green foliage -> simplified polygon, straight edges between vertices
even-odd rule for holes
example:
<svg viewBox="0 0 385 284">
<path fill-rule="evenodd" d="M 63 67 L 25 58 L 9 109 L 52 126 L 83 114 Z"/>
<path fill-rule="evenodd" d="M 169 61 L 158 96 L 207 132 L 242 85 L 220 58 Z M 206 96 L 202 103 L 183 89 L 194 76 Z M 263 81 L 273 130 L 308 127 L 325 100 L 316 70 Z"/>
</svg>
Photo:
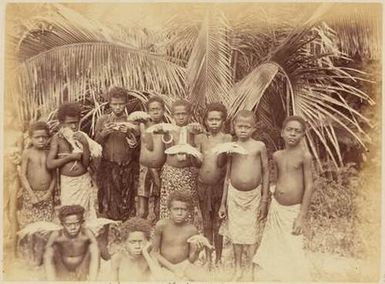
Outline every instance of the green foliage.
<svg viewBox="0 0 385 284">
<path fill-rule="evenodd" d="M 337 254 L 341 256 L 356 257 L 362 256 L 363 252 L 362 242 L 357 234 L 359 217 L 359 213 L 357 203 L 361 181 L 358 176 L 357 171 L 351 163 L 335 172 L 315 177 L 314 190 L 311 206 L 309 207 L 307 232 L 305 232 L 306 240 L 306 247 L 312 251 Z"/>
</svg>

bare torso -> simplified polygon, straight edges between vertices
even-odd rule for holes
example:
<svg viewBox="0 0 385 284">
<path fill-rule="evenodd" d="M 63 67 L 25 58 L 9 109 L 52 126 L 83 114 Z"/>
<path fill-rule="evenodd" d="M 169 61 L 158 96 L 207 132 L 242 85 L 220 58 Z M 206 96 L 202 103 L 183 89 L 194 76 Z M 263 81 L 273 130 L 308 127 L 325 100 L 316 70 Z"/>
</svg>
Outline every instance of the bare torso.
<svg viewBox="0 0 385 284">
<path fill-rule="evenodd" d="M 238 141 L 237 143 L 248 151 L 248 155 L 232 154 L 231 157 L 230 180 L 232 185 L 238 190 L 243 191 L 248 191 L 254 189 L 260 185 L 262 181 L 262 164 L 261 159 L 262 143 L 254 140 L 250 139 L 244 142 Z"/>
<path fill-rule="evenodd" d="M 221 133 L 216 134 L 218 135 L 213 136 L 209 136 L 203 135 L 200 143 L 203 155 L 203 161 L 199 173 L 199 180 L 203 183 L 213 185 L 220 181 L 220 179 L 224 177 L 225 173 L 225 166 L 220 167 L 218 166 L 217 159 L 218 156 L 211 150 L 218 144 L 227 142 L 231 141 L 231 136 L 227 134 Z"/>
<path fill-rule="evenodd" d="M 62 262 L 66 268 L 70 271 L 75 271 L 78 266 L 80 266 L 85 259 L 88 252 L 89 252 L 89 248 L 91 241 L 89 237 L 84 233 L 80 232 L 78 236 L 71 239 L 64 236 L 63 233 L 59 235 L 59 237 L 55 240 L 54 245 L 58 251 L 61 257 Z"/>
<path fill-rule="evenodd" d="M 119 256 L 119 281 L 146 281 L 150 280 L 151 273 L 148 264 L 143 256 L 135 257 L 135 258 L 124 252 L 121 252 Z"/>
<path fill-rule="evenodd" d="M 292 205 L 301 203 L 304 191 L 304 156 L 302 151 L 292 151 L 282 150 L 274 153 L 273 157 L 275 164 L 277 168 L 277 181 L 276 188 L 274 194 L 275 199 L 282 205 Z"/>
<path fill-rule="evenodd" d="M 165 162 L 166 158 L 166 156 L 164 153 L 165 148 L 163 143 L 162 140 L 162 135 L 158 134 L 154 134 L 146 133 L 147 134 L 144 134 L 148 136 L 147 140 L 148 139 L 152 140 L 152 143 L 150 143 L 149 147 L 145 147 L 142 143 L 141 147 L 140 158 L 140 162 L 143 166 L 155 168 L 159 168 L 162 167 Z M 152 125 L 150 124 L 149 123 L 148 127 Z"/>
<path fill-rule="evenodd" d="M 45 191 L 49 189 L 52 178 L 52 173 L 47 169 L 46 164 L 48 152 L 47 150 L 40 150 L 32 148 L 27 150 L 28 159 L 27 170 L 27 179 L 29 184 L 34 191 Z"/>
<path fill-rule="evenodd" d="M 189 245 L 187 241 L 191 236 L 195 234 L 195 228 L 193 225 L 186 223 L 182 225 L 175 225 L 172 221 L 167 221 L 162 230 L 161 239 L 160 254 L 170 262 L 173 264 L 177 264 L 189 258 Z"/>
<path fill-rule="evenodd" d="M 87 172 L 87 170 L 81 162 L 82 161 L 72 161 L 65 164 L 65 165 L 60 168 L 60 173 L 61 175 L 74 177 L 80 176 Z M 59 137 L 57 133 L 55 139 L 57 139 L 58 143 L 58 151 L 57 156 L 60 158 L 73 152 L 72 151 L 70 144 L 64 138 L 60 137 Z"/>
</svg>

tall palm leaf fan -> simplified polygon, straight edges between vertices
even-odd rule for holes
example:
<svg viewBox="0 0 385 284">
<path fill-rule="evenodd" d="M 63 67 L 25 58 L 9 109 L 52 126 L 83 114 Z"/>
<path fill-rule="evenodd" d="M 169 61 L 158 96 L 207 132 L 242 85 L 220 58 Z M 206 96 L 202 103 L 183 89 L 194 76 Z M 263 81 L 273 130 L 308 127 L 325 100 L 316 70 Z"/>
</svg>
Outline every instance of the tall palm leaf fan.
<svg viewBox="0 0 385 284">
<path fill-rule="evenodd" d="M 42 30 L 39 36 L 35 36 L 36 29 L 26 33 L 24 39 L 20 41 L 19 55 L 23 60 L 17 71 L 17 79 L 19 91 L 23 96 L 19 102 L 24 109 L 41 108 L 42 113 L 48 113 L 64 100 L 71 100 L 82 99 L 89 89 L 100 90 L 105 90 L 112 85 L 122 86 L 132 90 L 151 91 L 176 96 L 184 92 L 183 82 L 185 70 L 164 55 L 159 55 L 149 50 L 136 48 L 113 34 L 109 28 L 89 20 L 61 5 L 55 5 L 50 15 L 36 18 L 36 23 L 33 27 L 40 26 L 49 27 Z"/>
<path fill-rule="evenodd" d="M 206 15 L 202 23 L 188 62 L 186 70 L 186 93 L 189 99 L 194 105 L 195 109 L 199 105 L 212 102 L 222 102 L 228 105 L 229 97 L 229 91 L 231 87 L 232 80 L 231 75 L 231 49 L 228 36 L 229 32 L 229 27 L 223 14 L 217 10 L 209 10 Z"/>
</svg>

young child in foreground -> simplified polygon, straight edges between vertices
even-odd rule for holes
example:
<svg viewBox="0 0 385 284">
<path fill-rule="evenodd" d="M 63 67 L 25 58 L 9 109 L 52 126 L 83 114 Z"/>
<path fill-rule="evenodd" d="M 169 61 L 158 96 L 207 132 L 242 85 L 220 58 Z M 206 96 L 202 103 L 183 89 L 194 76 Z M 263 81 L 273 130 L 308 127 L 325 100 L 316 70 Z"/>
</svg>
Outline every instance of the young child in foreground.
<svg viewBox="0 0 385 284">
<path fill-rule="evenodd" d="M 140 123 L 141 141 L 140 166 L 140 170 L 138 192 L 138 217 L 147 218 L 149 211 L 149 198 L 153 196 L 154 202 L 154 210 L 155 220 L 159 221 L 160 207 L 159 199 L 160 197 L 160 170 L 165 161 L 165 157 L 164 152 L 165 148 L 161 138 L 161 134 L 147 133 L 144 130 L 153 125 L 163 122 L 163 120 L 165 109 L 165 105 L 163 99 L 157 96 L 153 96 L 147 101 L 146 105 L 147 111 L 151 118 L 146 124 Z"/>
<path fill-rule="evenodd" d="M 172 273 L 168 280 L 180 280 L 201 281 L 208 280 L 203 270 L 194 265 L 198 257 L 200 252 L 204 247 L 204 243 L 201 238 L 191 242 L 191 237 L 196 236 L 198 232 L 195 226 L 187 221 L 187 215 L 192 205 L 191 195 L 187 192 L 181 191 L 176 191 L 169 195 L 168 207 L 170 211 L 170 218 L 160 220 L 156 225 L 153 240 L 153 254 L 160 264 L 162 266 Z"/>
<path fill-rule="evenodd" d="M 233 281 L 240 280 L 243 274 L 242 267 L 242 255 L 244 251 L 247 254 L 245 266 L 251 276 L 251 260 L 255 253 L 260 233 L 260 223 L 267 215 L 268 192 L 269 178 L 267 152 L 263 142 L 252 139 L 252 135 L 255 130 L 256 124 L 253 111 L 240 110 L 235 117 L 233 121 L 233 125 L 238 145 L 244 148 L 248 152 L 245 156 L 234 152 L 229 158 L 227 168 L 227 175 L 228 181 L 225 186 L 220 210 L 219 214 L 221 218 L 226 217 L 226 210 L 227 208 L 228 228 L 228 235 L 233 245 L 235 262 L 235 271 Z"/>
<path fill-rule="evenodd" d="M 151 226 L 148 221 L 138 217 L 134 217 L 123 223 L 120 229 L 120 234 L 122 237 L 121 241 L 123 246 L 122 250 L 113 255 L 111 259 L 112 277 L 114 281 L 151 281 L 151 267 L 154 265 L 155 261 L 151 259 L 148 253 L 150 242 Z"/>
<path fill-rule="evenodd" d="M 19 219 L 20 229 L 23 229 L 27 225 L 39 221 L 51 221 L 53 212 L 53 193 L 56 183 L 56 175 L 46 167 L 47 154 L 48 154 L 47 144 L 49 137 L 49 126 L 44 122 L 35 122 L 30 126 L 29 135 L 32 143 L 32 147 L 25 150 L 22 155 L 21 170 L 21 181 L 24 189 L 23 198 L 23 203 L 22 208 L 18 215 Z M 27 241 L 31 249 L 24 252 L 29 251 L 35 259 L 31 260 L 34 264 L 41 265 L 44 242 L 37 236 L 31 236 L 31 239 Z M 24 245 L 20 248 L 24 251 Z"/>
<path fill-rule="evenodd" d="M 98 273 L 100 255 L 97 242 L 93 234 L 90 230 L 83 227 L 85 209 L 79 205 L 70 205 L 61 207 L 59 213 L 59 218 L 62 225 L 63 229 L 52 233 L 47 243 L 44 258 L 44 263 L 46 271 L 47 280 L 51 281 L 56 280 L 65 280 L 80 281 L 84 280 L 95 281 Z"/>
<path fill-rule="evenodd" d="M 223 191 L 224 180 L 226 172 L 226 156 L 222 154 L 218 156 L 213 150 L 215 146 L 224 143 L 229 142 L 233 139 L 230 134 L 224 134 L 223 129 L 224 123 L 227 117 L 227 111 L 224 105 L 220 103 L 212 103 L 207 105 L 207 110 L 204 119 L 204 123 L 208 132 L 207 134 L 202 134 L 197 136 L 197 142 L 203 155 L 203 160 L 199 171 L 198 184 L 198 191 L 200 207 L 202 214 L 204 235 L 215 247 L 215 252 L 216 258 L 215 263 L 218 263 L 221 259 L 222 254 L 223 238 L 218 232 L 221 223 L 218 214 L 221 203 Z M 211 265 L 211 253 L 206 249 L 206 254 L 208 257 Z"/>
<path fill-rule="evenodd" d="M 273 160 L 278 171 L 277 182 L 272 201 L 270 207 L 266 225 L 260 247 L 253 259 L 253 262 L 259 265 L 257 273 L 258 278 L 268 277 L 265 280 L 302 281 L 309 281 L 310 279 L 307 263 L 304 255 L 302 234 L 306 215 L 311 199 L 313 188 L 312 169 L 312 157 L 303 147 L 300 142 L 305 134 L 306 125 L 304 119 L 298 116 L 291 116 L 284 121 L 281 135 L 285 143 L 285 149 L 278 151 L 273 154 Z"/>
</svg>

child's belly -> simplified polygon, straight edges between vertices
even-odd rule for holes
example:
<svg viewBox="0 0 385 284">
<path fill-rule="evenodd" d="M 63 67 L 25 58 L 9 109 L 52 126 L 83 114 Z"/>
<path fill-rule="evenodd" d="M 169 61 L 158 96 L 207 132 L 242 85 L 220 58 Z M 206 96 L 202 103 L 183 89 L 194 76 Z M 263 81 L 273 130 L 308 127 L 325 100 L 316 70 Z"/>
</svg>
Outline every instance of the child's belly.
<svg viewBox="0 0 385 284">
<path fill-rule="evenodd" d="M 44 170 L 42 171 L 34 171 L 28 175 L 28 181 L 31 187 L 34 191 L 43 191 L 48 190 L 52 179 L 51 174 Z"/>
<path fill-rule="evenodd" d="M 303 184 L 301 181 L 297 181 L 294 179 L 282 179 L 277 181 L 277 183 L 274 194 L 274 198 L 282 205 L 286 205 L 288 206 L 298 204 L 302 202 L 303 192 Z"/>
<path fill-rule="evenodd" d="M 220 181 L 221 178 L 224 177 L 225 173 L 224 174 L 224 169 L 217 166 L 216 160 L 210 159 L 211 160 L 205 159 L 199 171 L 199 180 L 204 183 L 207 184 L 215 184 Z"/>
<path fill-rule="evenodd" d="M 84 255 L 80 255 L 82 256 L 63 256 L 62 261 L 63 259 L 63 264 L 65 265 L 67 269 L 71 271 L 75 271 L 85 259 Z"/>
<path fill-rule="evenodd" d="M 154 145 L 153 151 L 150 151 L 143 146 L 142 145 L 140 156 L 140 164 L 146 167 L 157 168 L 158 168 L 162 167 L 166 160 L 166 156 L 164 153 L 164 149 L 158 145 Z"/>
<path fill-rule="evenodd" d="M 262 181 L 261 171 L 259 167 L 250 165 L 248 166 L 236 167 L 233 165 L 231 170 L 230 179 L 231 184 L 238 190 L 242 191 L 246 191 L 254 189 L 260 185 Z"/>
</svg>

